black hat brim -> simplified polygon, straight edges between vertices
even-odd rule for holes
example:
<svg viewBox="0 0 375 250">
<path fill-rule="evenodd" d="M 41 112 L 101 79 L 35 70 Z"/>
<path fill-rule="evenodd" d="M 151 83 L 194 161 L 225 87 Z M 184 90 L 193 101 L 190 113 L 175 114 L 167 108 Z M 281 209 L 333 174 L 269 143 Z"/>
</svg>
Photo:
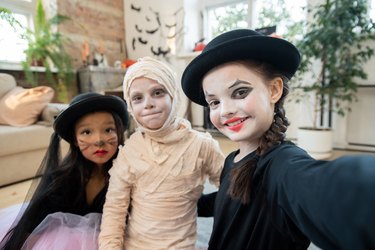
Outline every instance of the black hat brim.
<svg viewBox="0 0 375 250">
<path fill-rule="evenodd" d="M 116 96 L 108 96 L 90 93 L 84 98 L 76 102 L 70 104 L 68 108 L 61 112 L 56 118 L 53 125 L 55 131 L 59 136 L 67 141 L 71 142 L 72 131 L 74 131 L 74 125 L 78 119 L 87 114 L 98 111 L 111 111 L 117 113 L 121 119 L 125 127 L 127 127 L 128 121 L 128 116 L 126 102 L 122 99 Z"/>
<path fill-rule="evenodd" d="M 212 48 L 205 50 L 199 55 L 191 61 L 191 62 L 186 68 L 182 76 L 182 88 L 188 98 L 194 102 L 203 106 L 207 106 L 202 88 L 202 80 L 205 74 L 217 66 L 231 61 L 242 60 L 255 60 L 267 62 L 275 67 L 290 79 L 296 71 L 300 62 L 300 55 L 295 46 L 285 40 L 278 38 L 261 35 L 255 35 L 251 36 L 246 36 L 224 42 Z"/>
</svg>

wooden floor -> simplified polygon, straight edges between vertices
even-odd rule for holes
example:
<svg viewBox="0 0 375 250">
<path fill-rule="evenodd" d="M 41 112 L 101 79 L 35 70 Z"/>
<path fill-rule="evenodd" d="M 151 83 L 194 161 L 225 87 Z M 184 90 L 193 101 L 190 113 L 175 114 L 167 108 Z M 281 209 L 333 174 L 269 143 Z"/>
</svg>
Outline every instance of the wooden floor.
<svg viewBox="0 0 375 250">
<path fill-rule="evenodd" d="M 24 200 L 28 190 L 29 190 L 31 183 L 31 181 L 26 181 L 24 182 L 23 182 L 8 186 L 1 188 L 0 189 L 0 209 L 3 208 L 7 207 L 14 204 L 22 203 Z"/>
<path fill-rule="evenodd" d="M 7 207 L 11 205 L 16 204 L 23 202 L 32 182 L 33 181 L 27 181 L 1 188 L 0 189 L 0 209 Z M 222 136 L 218 136 L 214 138 L 217 139 L 225 155 L 226 155 L 238 148 L 237 147 L 236 144 L 227 139 Z M 375 152 L 371 153 L 367 152 L 353 151 L 338 150 L 334 150 L 332 158 L 333 159 L 343 155 L 362 154 L 370 154 L 375 155 Z"/>
</svg>

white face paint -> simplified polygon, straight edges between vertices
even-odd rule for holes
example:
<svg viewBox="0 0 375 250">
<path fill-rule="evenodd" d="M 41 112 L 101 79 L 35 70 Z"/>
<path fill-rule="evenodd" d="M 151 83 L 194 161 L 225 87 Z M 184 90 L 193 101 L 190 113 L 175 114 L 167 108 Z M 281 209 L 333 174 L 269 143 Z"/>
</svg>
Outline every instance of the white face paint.
<svg viewBox="0 0 375 250">
<path fill-rule="evenodd" d="M 272 123 L 274 110 L 274 100 L 271 99 L 272 93 L 270 88 L 264 81 L 259 74 L 243 64 L 232 62 L 220 66 L 207 73 L 203 79 L 203 87 L 207 102 L 210 109 L 210 118 L 214 126 L 231 140 L 237 142 L 249 151 L 256 149 L 259 144 L 259 140 L 264 133 L 268 130 Z"/>
<path fill-rule="evenodd" d="M 170 114 L 172 106 L 172 99 L 166 90 L 164 86 L 160 84 L 156 81 L 145 77 L 141 77 L 134 80 L 131 85 L 129 90 L 130 102 L 133 112 L 133 114 L 138 123 L 142 125 L 145 128 L 153 130 L 156 130 L 160 128 L 164 125 Z"/>
</svg>

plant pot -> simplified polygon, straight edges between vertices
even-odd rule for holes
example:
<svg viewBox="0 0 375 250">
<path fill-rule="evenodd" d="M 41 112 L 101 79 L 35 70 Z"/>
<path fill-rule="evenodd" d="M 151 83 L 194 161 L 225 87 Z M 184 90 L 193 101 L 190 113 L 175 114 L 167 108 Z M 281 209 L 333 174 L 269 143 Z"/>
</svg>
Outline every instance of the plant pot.
<svg viewBox="0 0 375 250">
<path fill-rule="evenodd" d="M 333 143 L 332 134 L 332 130 L 328 128 L 318 128 L 300 127 L 297 131 L 297 145 L 307 151 L 313 158 L 318 159 L 325 159 L 329 158 L 332 154 L 332 147 Z"/>
<path fill-rule="evenodd" d="M 44 66 L 43 60 L 32 59 L 31 64 L 31 66 L 35 66 L 42 67 Z"/>
<path fill-rule="evenodd" d="M 57 98 L 58 102 L 65 103 L 69 103 L 69 99 L 67 86 L 62 82 L 58 82 L 56 89 L 57 94 Z"/>
</svg>

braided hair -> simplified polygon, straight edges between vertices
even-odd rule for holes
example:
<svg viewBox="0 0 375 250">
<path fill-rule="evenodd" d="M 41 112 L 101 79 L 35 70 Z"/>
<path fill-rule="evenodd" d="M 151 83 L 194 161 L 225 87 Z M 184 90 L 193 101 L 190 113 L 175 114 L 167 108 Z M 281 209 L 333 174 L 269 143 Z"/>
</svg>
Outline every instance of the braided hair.
<svg viewBox="0 0 375 250">
<path fill-rule="evenodd" d="M 278 71 L 275 67 L 267 63 L 247 60 L 249 61 L 239 61 L 258 73 L 264 79 L 266 83 L 271 82 L 274 78 L 279 77 L 283 80 L 283 92 L 279 100 L 275 103 L 274 112 L 274 118 L 270 127 L 263 135 L 260 139 L 258 148 L 256 150 L 257 157 L 255 157 L 241 166 L 237 168 L 232 169 L 230 175 L 230 185 L 227 193 L 234 199 L 239 199 L 244 204 L 250 203 L 253 184 L 252 181 L 258 159 L 274 146 L 281 144 L 285 139 L 285 133 L 289 124 L 289 122 L 285 115 L 284 103 L 285 99 L 289 92 L 289 88 L 287 84 L 289 79 Z"/>
</svg>

